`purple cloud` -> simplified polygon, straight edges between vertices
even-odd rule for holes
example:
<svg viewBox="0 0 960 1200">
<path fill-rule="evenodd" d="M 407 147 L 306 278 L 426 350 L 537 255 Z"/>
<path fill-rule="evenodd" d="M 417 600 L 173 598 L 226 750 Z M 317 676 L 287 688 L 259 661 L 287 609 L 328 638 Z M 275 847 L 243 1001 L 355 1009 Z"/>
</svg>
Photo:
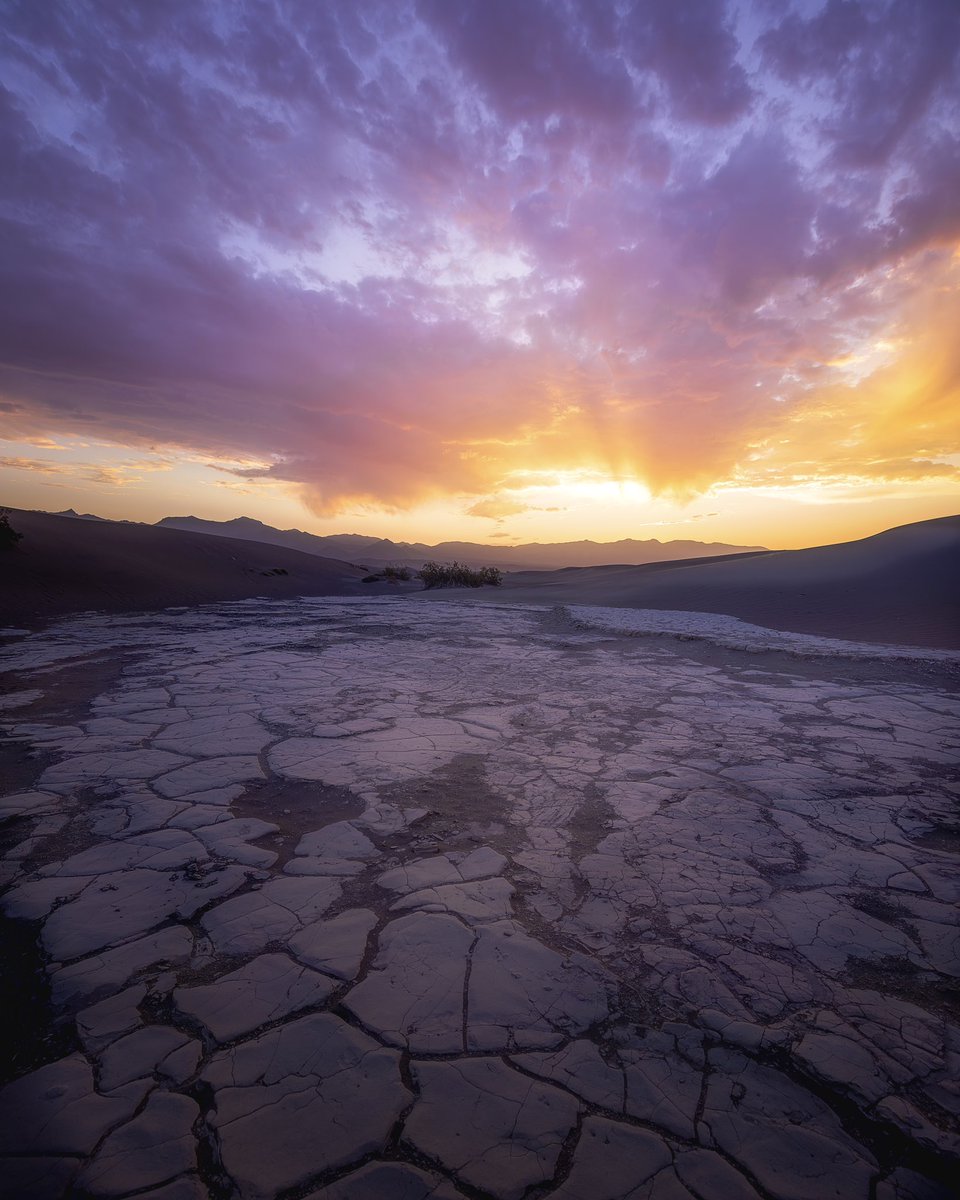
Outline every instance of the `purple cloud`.
<svg viewBox="0 0 960 1200">
<path fill-rule="evenodd" d="M 829 110 L 819 119 L 823 132 L 832 144 L 834 159 L 840 167 L 858 169 L 883 166 L 905 136 L 940 98 L 956 100 L 958 50 L 960 46 L 960 9 L 953 0 L 925 0 L 921 6 L 911 0 L 895 0 L 869 4 L 852 0 L 829 0 L 816 15 L 789 14 L 780 25 L 764 34 L 760 41 L 769 63 L 789 82 L 800 85 L 815 84 L 828 89 L 833 99 Z"/>
<path fill-rule="evenodd" d="M 744 115 L 755 96 L 743 68 L 737 60 L 739 45 L 723 6 L 707 0 L 689 0 L 681 5 L 669 0 L 636 0 L 624 21 L 624 42 L 634 64 L 650 72 L 668 94 L 673 114 L 681 119 L 711 126 L 723 124 Z"/>
<path fill-rule="evenodd" d="M 166 446 L 263 462 L 262 474 L 301 485 L 318 511 L 359 500 L 398 506 L 443 493 L 472 493 L 481 512 L 506 502 L 483 499 L 529 471 L 595 470 L 684 493 L 728 477 L 755 444 L 801 413 L 832 363 L 891 324 L 917 287 L 915 263 L 935 258 L 941 287 L 960 228 L 960 129 L 956 86 L 960 21 L 955 4 L 829 2 L 816 11 L 755 5 L 640 3 L 631 6 L 486 0 L 338 3 L 107 4 L 66 0 L 39 8 L 25 1 L 8 5 L 0 103 L 0 402 L 9 436 L 75 431 L 132 446 Z"/>
</svg>

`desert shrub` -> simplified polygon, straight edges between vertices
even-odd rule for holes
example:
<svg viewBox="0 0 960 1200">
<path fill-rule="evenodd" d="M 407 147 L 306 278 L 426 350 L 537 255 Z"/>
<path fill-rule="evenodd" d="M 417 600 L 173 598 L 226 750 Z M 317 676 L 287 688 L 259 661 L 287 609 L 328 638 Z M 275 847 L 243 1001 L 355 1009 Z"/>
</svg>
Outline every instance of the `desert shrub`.
<svg viewBox="0 0 960 1200">
<path fill-rule="evenodd" d="M 400 565 L 386 565 L 383 570 L 383 577 L 389 581 L 409 581 L 412 577 L 412 572 L 408 567 Z"/>
<path fill-rule="evenodd" d="M 450 586 L 449 569 L 438 563 L 429 560 L 420 570 L 418 574 L 426 589 L 443 586 Z"/>
<path fill-rule="evenodd" d="M 387 565 L 379 572 L 370 573 L 361 580 L 365 583 L 369 583 L 386 581 L 391 583 L 408 581 L 414 576 L 409 567 L 401 565 Z"/>
<path fill-rule="evenodd" d="M 448 564 L 432 562 L 425 563 L 418 574 L 426 589 L 438 587 L 480 587 L 485 585 L 500 586 L 503 580 L 502 573 L 495 567 L 485 567 L 474 569 L 455 561 Z"/>
<path fill-rule="evenodd" d="M 22 539 L 23 535 L 9 524 L 9 520 L 7 512 L 0 510 L 0 550 L 8 550 L 14 548 L 18 542 Z"/>
</svg>

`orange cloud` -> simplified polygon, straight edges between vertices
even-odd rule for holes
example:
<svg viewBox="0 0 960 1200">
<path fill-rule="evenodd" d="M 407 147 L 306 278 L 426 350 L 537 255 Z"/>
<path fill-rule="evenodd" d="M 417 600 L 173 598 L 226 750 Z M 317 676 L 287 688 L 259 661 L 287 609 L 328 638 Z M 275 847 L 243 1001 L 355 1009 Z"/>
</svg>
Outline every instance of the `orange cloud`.
<svg viewBox="0 0 960 1200">
<path fill-rule="evenodd" d="M 43 474 L 52 474 L 71 473 L 70 465 L 52 463 L 44 460 L 34 459 L 18 456 L 0 457 L 0 467 L 11 469 L 28 471 Z"/>
<path fill-rule="evenodd" d="M 933 478 L 960 478 L 960 468 L 942 460 L 960 451 L 960 344 L 955 334 L 960 325 L 960 271 L 955 257 L 921 287 L 899 315 L 889 340 L 900 348 L 898 358 L 855 383 L 834 383 L 817 389 L 796 404 L 781 427 L 753 445 L 749 460 L 742 464 L 737 474 L 740 482 L 806 482 L 837 479 L 902 480 Z"/>
</svg>

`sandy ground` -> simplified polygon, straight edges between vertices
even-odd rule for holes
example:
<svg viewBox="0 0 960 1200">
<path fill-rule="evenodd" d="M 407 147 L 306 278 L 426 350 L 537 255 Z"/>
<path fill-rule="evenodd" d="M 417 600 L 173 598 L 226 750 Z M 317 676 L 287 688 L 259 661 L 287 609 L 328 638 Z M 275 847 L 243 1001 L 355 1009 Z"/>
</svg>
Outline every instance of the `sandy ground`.
<svg viewBox="0 0 960 1200">
<path fill-rule="evenodd" d="M 723 613 L 769 628 L 860 641 L 960 649 L 960 516 L 907 525 L 861 541 L 805 550 L 641 566 L 615 566 L 548 572 L 517 573 L 508 576 L 502 593 L 512 601 Z"/>
<path fill-rule="evenodd" d="M 14 550 L 0 553 L 0 626 L 36 626 L 56 617 L 87 610 L 110 612 L 140 611 L 260 596 L 282 598 L 303 595 L 342 595 L 355 593 L 366 571 L 355 565 L 260 543 L 224 539 L 150 526 L 117 522 L 101 522 L 9 509 L 9 522 L 24 537 Z"/>
<path fill-rule="evenodd" d="M 182 612 L 77 618 L 16 639 L 0 649 L 9 784 L 2 799 L 6 940 L 21 1015 L 0 1101 L 0 1195 L 22 1197 L 263 1198 L 457 1200 L 947 1200 L 957 1175 L 960 829 L 956 816 L 960 699 L 956 659 L 780 636 L 744 625 L 698 623 L 694 641 L 618 625 L 616 613 L 513 606 L 424 601 L 420 598 L 247 601 Z"/>
<path fill-rule="evenodd" d="M 428 600 L 463 596 L 489 603 L 516 602 L 721 613 L 774 629 L 868 642 L 960 649 L 960 516 L 905 526 L 862 541 L 808 550 L 633 566 L 613 566 L 509 574 L 502 589 L 421 593 L 419 584 L 362 584 L 363 568 L 263 544 L 146 526 L 92 522 L 14 510 L 10 520 L 26 534 L 18 549 L 0 556 L 0 625 L 36 627 L 54 617 L 91 609 L 110 612 L 137 611 L 251 597 L 286 598 L 302 595 L 419 595 Z"/>
</svg>

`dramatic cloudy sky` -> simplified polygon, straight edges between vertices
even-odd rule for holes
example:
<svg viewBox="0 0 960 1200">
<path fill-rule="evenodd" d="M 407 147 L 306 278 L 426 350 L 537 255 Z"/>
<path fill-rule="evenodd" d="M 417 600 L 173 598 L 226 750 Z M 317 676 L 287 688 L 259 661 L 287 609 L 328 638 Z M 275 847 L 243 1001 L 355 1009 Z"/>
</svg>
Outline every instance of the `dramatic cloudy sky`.
<svg viewBox="0 0 960 1200">
<path fill-rule="evenodd" d="M 12 504 L 154 519 L 171 511 L 225 518 L 245 512 L 282 525 L 424 538 L 690 536 L 783 545 L 827 540 L 960 509 L 960 4 L 955 0 L 204 0 L 0 0 L 0 500 Z"/>
</svg>

